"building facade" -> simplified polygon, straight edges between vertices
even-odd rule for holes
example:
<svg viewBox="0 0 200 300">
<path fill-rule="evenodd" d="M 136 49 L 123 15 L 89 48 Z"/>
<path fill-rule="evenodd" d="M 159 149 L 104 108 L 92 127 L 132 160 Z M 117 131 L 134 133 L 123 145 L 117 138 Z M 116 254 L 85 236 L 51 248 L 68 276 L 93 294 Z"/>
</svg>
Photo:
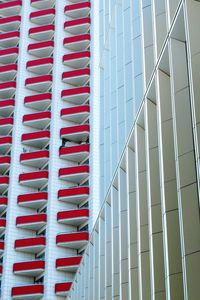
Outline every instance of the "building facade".
<svg viewBox="0 0 200 300">
<path fill-rule="evenodd" d="M 101 108 L 100 117 L 100 196 L 101 208 L 71 290 L 71 299 L 102 299 L 145 300 L 149 299 L 186 300 L 199 300 L 200 290 L 199 280 L 200 260 L 200 220 L 199 216 L 200 192 L 199 188 L 200 176 L 199 170 L 200 136 L 199 125 L 200 95 L 200 42 L 198 36 L 198 30 L 200 23 L 200 1 L 190 0 L 151 0 L 105 1 L 101 0 L 99 10 L 100 20 L 99 24 L 100 32 L 100 104 Z"/>
<path fill-rule="evenodd" d="M 90 121 L 90 28 L 91 20 L 90 16 L 91 6 L 90 1 L 20 0 L 14 1 L 0 1 L 0 146 L 0 207 L 1 215 L 0 219 L 1 285 L 1 299 L 58 299 L 67 297 L 71 287 L 75 273 L 79 265 L 89 237 L 88 227 L 89 219 L 90 167 L 93 167 L 94 158 L 89 161 L 89 157 L 93 150 L 90 140 L 90 133 L 93 140 L 92 129 L 93 125 Z M 90 207 L 92 212 L 92 201 Z"/>
<path fill-rule="evenodd" d="M 200 24 L 200 0 L 102 0 L 98 1 L 74 0 L 1 0 L 0 5 L 0 254 L 1 299 L 36 299 L 109 300 L 113 299 L 134 300 L 198 300 L 200 293 L 199 277 L 200 263 L 200 219 L 199 215 L 200 195 L 200 116 L 200 40 L 197 35 Z"/>
</svg>

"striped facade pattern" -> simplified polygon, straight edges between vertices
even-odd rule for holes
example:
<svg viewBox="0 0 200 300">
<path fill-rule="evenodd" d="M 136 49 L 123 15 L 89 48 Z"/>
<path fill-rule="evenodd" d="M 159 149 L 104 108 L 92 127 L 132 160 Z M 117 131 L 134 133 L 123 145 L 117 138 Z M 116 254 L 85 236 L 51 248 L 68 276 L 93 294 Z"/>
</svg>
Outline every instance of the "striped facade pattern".
<svg viewBox="0 0 200 300">
<path fill-rule="evenodd" d="M 0 267 L 1 299 L 62 299 L 67 297 L 71 288 L 75 273 L 79 267 L 89 236 L 88 228 L 89 214 L 90 140 L 90 27 L 90 13 L 91 5 L 90 1 L 22 0 L 0 1 L 0 240 Z"/>
</svg>

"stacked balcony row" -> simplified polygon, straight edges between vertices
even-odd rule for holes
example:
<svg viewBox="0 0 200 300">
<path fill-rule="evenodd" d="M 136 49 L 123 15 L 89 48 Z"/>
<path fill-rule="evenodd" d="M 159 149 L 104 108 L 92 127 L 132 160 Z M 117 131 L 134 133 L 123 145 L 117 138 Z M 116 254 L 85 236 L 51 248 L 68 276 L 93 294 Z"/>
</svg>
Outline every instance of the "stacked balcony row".
<svg viewBox="0 0 200 300">
<path fill-rule="evenodd" d="M 58 175 L 60 180 L 66 182 L 67 187 L 58 191 L 58 200 L 63 202 L 63 210 L 58 212 L 57 217 L 57 222 L 66 225 L 66 232 L 57 234 L 56 243 L 59 247 L 70 248 L 77 251 L 78 256 L 73 258 L 73 264 L 71 264 L 72 257 L 66 253 L 66 258 L 58 258 L 56 261 L 56 269 L 68 272 L 76 272 L 81 261 L 83 252 L 87 244 L 89 236 L 88 229 L 88 225 L 89 211 L 88 207 L 89 189 L 89 158 L 90 146 L 89 142 L 90 130 L 89 120 L 90 110 L 89 102 L 90 92 L 90 88 L 89 84 L 90 78 L 90 53 L 89 49 L 90 41 L 90 36 L 89 32 L 91 20 L 89 16 L 90 10 L 90 2 L 86 1 L 82 1 L 79 3 L 65 5 L 64 13 L 67 18 L 64 24 L 64 29 L 66 33 L 63 43 L 66 52 L 63 57 L 62 61 L 64 69 L 61 80 L 66 86 L 61 93 L 61 99 L 65 107 L 60 112 L 61 119 L 66 122 L 66 126 L 60 129 L 60 136 L 62 144 L 59 149 L 59 156 L 63 163 L 63 168 L 60 169 Z M 55 285 L 56 295 L 66 297 L 70 292 L 72 282 L 60 282 Z M 68 225 L 72 226 L 77 230 L 74 232 L 70 232 Z M 73 204 L 74 210 L 70 209 Z"/>
<path fill-rule="evenodd" d="M 1 264 L 3 260 L 4 242 L 6 223 L 6 219 L 8 200 L 9 177 L 9 173 L 11 161 L 12 133 L 14 122 L 15 95 L 16 89 L 16 80 L 18 65 L 19 43 L 21 18 L 20 14 L 22 5 L 22 1 L 9 1 L 0 3 L 0 252 Z M 2 266 L 0 263 L 0 278 L 2 274 Z"/>
<path fill-rule="evenodd" d="M 12 287 L 12 299 L 39 299 L 44 293 L 43 279 L 45 267 L 45 261 L 44 257 L 46 242 L 45 230 L 48 219 L 46 212 L 46 208 L 48 200 L 48 194 L 47 190 L 49 174 L 48 169 L 49 158 L 50 154 L 48 148 L 50 139 L 51 106 L 52 96 L 51 92 L 53 77 L 52 79 L 54 41 L 53 40 L 55 28 L 54 23 L 55 14 L 54 1 L 50 0 L 30 0 L 30 4 L 33 8 L 29 16 L 30 27 L 28 31 L 28 35 L 31 41 L 28 46 L 27 50 L 30 57 L 26 64 L 26 70 L 28 75 L 24 83 L 27 93 L 24 99 L 24 106 L 27 112 L 23 115 L 22 122 L 26 131 L 22 134 L 21 139 L 23 150 L 20 156 L 20 162 L 24 169 L 23 173 L 19 174 L 19 184 L 25 188 L 28 192 L 18 196 L 17 202 L 19 207 L 23 208 L 23 213 L 17 217 L 16 220 L 16 227 L 20 230 L 26 230 L 27 234 L 24 238 L 19 238 L 15 240 L 14 249 L 21 254 L 22 260 L 13 264 L 13 273 L 17 276 L 31 277 L 33 285 L 26 285 L 21 282 L 20 286 Z M 29 261 L 23 261 L 23 253 L 29 253 L 36 258 Z M 24 213 L 27 208 L 27 214 Z"/>
</svg>

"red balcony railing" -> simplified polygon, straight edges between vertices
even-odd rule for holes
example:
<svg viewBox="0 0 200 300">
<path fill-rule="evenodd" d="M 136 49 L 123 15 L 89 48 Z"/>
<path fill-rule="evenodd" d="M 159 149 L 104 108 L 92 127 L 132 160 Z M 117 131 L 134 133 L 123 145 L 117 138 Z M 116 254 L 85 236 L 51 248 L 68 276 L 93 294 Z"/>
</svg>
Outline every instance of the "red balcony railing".
<svg viewBox="0 0 200 300">
<path fill-rule="evenodd" d="M 28 229 L 37 231 L 39 230 L 46 224 L 47 218 L 46 214 L 43 213 L 39 214 L 39 213 L 37 214 L 28 215 L 24 216 L 20 216 L 16 218 L 16 226 L 20 228 Z"/>
<path fill-rule="evenodd" d="M 19 176 L 19 183 L 23 185 L 29 186 L 31 187 L 40 188 L 44 186 L 48 183 L 48 171 L 35 171 L 37 172 L 33 172 L 21 174 Z"/>
<path fill-rule="evenodd" d="M 34 300 L 39 299 L 43 296 L 44 292 L 44 286 L 41 284 L 35 284 L 33 285 L 29 285 L 23 286 L 13 287 L 11 292 L 12 298 L 13 299 L 24 299 L 24 300 L 28 299 L 32 299 Z"/>
<path fill-rule="evenodd" d="M 39 75 L 43 75 L 47 74 L 52 70 L 53 64 L 53 58 L 49 57 L 47 58 L 43 58 L 35 60 L 29 61 L 28 61 L 26 66 L 27 70 L 34 73 Z"/>
<path fill-rule="evenodd" d="M 30 14 L 30 21 L 36 24 L 40 25 L 44 25 L 49 24 L 53 22 L 55 17 L 55 9 L 53 8 L 49 8 L 51 9 L 47 9 L 33 12 Z"/>
<path fill-rule="evenodd" d="M 34 77 L 28 78 L 26 79 L 25 84 L 26 88 L 30 89 L 39 93 L 44 93 L 48 92 L 51 87 L 52 83 L 52 75 L 43 75 L 41 76 Z"/>
<path fill-rule="evenodd" d="M 0 193 L 2 193 L 6 191 L 8 187 L 9 183 L 9 177 L 4 175 L 2 176 L 0 176 Z"/>
<path fill-rule="evenodd" d="M 1 241 L 0 239 L 0 257 L 2 257 L 4 250 L 4 241 Z"/>
<path fill-rule="evenodd" d="M 46 130 L 42 131 L 39 131 L 31 133 L 26 133 L 22 135 L 22 143 L 26 145 L 32 146 L 38 148 L 43 148 L 48 145 L 50 138 L 50 132 Z"/>
<path fill-rule="evenodd" d="M 23 118 L 23 123 L 24 125 L 32 127 L 38 129 L 44 129 L 50 124 L 51 116 L 51 112 L 49 111 L 45 111 L 47 112 L 42 112 L 31 114 L 25 115 Z"/>
<path fill-rule="evenodd" d="M 13 48 L 5 49 L 0 50 L 0 63 L 3 64 L 8 64 L 15 63 L 18 57 L 19 49 L 16 47 Z"/>
<path fill-rule="evenodd" d="M 0 81 L 10 81 L 14 80 L 15 76 L 16 78 L 17 70 L 17 64 L 10 64 L 8 65 L 0 66 Z"/>
<path fill-rule="evenodd" d="M 27 107 L 32 108 L 36 110 L 43 111 L 47 109 L 50 105 L 51 103 L 52 97 L 51 93 L 45 93 L 43 94 L 39 94 L 31 96 L 28 96 L 24 98 L 24 105 Z"/>
<path fill-rule="evenodd" d="M 51 40 L 49 41 L 42 42 L 31 44 L 28 46 L 28 50 L 29 54 L 30 54 L 37 57 L 47 57 L 51 55 L 53 51 L 54 47 L 54 42 Z"/>
<path fill-rule="evenodd" d="M 89 105 L 80 105 L 82 106 L 78 106 L 67 108 L 65 108 L 61 110 L 61 117 L 62 119 L 78 123 L 83 123 L 88 119 L 90 111 L 90 109 Z"/>
<path fill-rule="evenodd" d="M 8 203 L 8 201 L 7 197 L 0 197 L 0 210 L 1 214 L 6 208 Z"/>
<path fill-rule="evenodd" d="M 79 226 L 88 220 L 89 214 L 89 210 L 87 209 L 77 209 L 75 210 L 70 210 L 66 211 L 58 212 L 57 216 L 57 220 L 59 223 L 76 226 Z"/>
<path fill-rule="evenodd" d="M 44 250 L 46 244 L 46 240 L 45 237 L 31 237 L 29 238 L 19 239 L 15 241 L 15 249 L 19 251 L 31 253 L 33 253 L 33 254 L 41 252 L 43 250 Z"/>
<path fill-rule="evenodd" d="M 11 159 L 10 156 L 0 156 L 0 173 L 2 174 L 8 170 L 10 166 Z"/>
<path fill-rule="evenodd" d="M 11 16 L 15 15 L 19 13 L 22 5 L 22 1 L 20 0 L 15 0 L 17 1 L 12 1 L 0 3 L 0 16 Z"/>
<path fill-rule="evenodd" d="M 51 40 L 54 34 L 55 27 L 53 26 L 55 25 L 49 24 L 51 25 L 47 25 L 31 28 L 29 31 L 29 37 L 36 40 L 41 41 L 46 41 Z"/>
<path fill-rule="evenodd" d="M 40 150 L 42 151 L 38 151 L 22 153 L 20 156 L 20 161 L 22 164 L 31 166 L 35 167 L 40 168 L 46 164 L 48 162 L 49 158 L 49 151 L 47 150 Z"/>
<path fill-rule="evenodd" d="M 87 50 L 90 44 L 90 40 L 91 38 L 89 34 L 82 34 L 84 35 L 79 35 L 65 38 L 63 42 L 64 47 L 70 49 L 70 50 L 81 51 Z"/>
<path fill-rule="evenodd" d="M 79 163 L 84 161 L 84 160 L 88 159 L 89 155 L 89 144 L 84 144 L 80 145 L 74 145 L 60 148 L 59 153 L 60 158 L 68 160 Z"/>
<path fill-rule="evenodd" d="M 15 16 L 0 18 L 0 30 L 2 30 L 4 32 L 9 32 L 18 30 L 21 22 L 21 16 L 15 15 Z"/>
<path fill-rule="evenodd" d="M 82 69 L 70 71 L 65 72 L 62 74 L 62 78 L 63 82 L 76 86 L 82 86 L 87 84 L 89 80 L 90 76 L 90 70 L 89 68 L 86 68 Z"/>
<path fill-rule="evenodd" d="M 0 119 L 0 134 L 2 135 L 6 135 L 12 130 L 13 124 L 13 118 L 11 117 L 7 118 Z"/>
<path fill-rule="evenodd" d="M 65 6 L 64 13 L 65 11 L 65 15 L 74 18 L 80 18 L 88 16 L 88 15 L 90 11 L 91 6 L 90 2 L 86 1 L 86 2 L 77 3 Z"/>
<path fill-rule="evenodd" d="M 31 193 L 27 194 L 19 195 L 17 201 L 18 205 L 26 207 L 38 209 L 42 207 L 47 203 L 48 197 L 48 193 L 46 192 L 38 192 L 36 193 Z"/>
<path fill-rule="evenodd" d="M 12 81 L 8 82 L 0 83 L 0 98 L 3 99 L 9 99 L 13 98 L 14 95 L 16 90 L 16 83 L 15 81 Z"/>
<path fill-rule="evenodd" d="M 64 64 L 73 68 L 77 69 L 86 67 L 89 63 L 90 59 L 90 51 L 81 51 L 83 52 L 78 52 L 67 54 L 63 56 L 63 64 Z"/>
<path fill-rule="evenodd" d="M 56 240 L 56 244 L 59 246 L 70 248 L 79 249 L 85 246 L 86 246 L 87 243 L 89 238 L 89 233 L 87 232 L 76 232 L 72 233 L 64 233 L 57 235 Z"/>
<path fill-rule="evenodd" d="M 55 0 L 31 0 L 31 6 L 36 7 L 34 8 L 41 9 L 50 8 L 54 6 Z"/>
<path fill-rule="evenodd" d="M 6 219 L 4 218 L 0 218 L 0 234 L 1 236 L 4 232 L 6 227 Z"/>
<path fill-rule="evenodd" d="M 60 169 L 59 172 L 59 177 L 60 179 L 69 181 L 75 183 L 80 183 L 87 180 L 89 176 L 89 166 L 87 165 L 83 165 L 81 166 L 69 167 Z"/>
<path fill-rule="evenodd" d="M 14 32 L 2 33 L 0 35 L 0 46 L 4 48 L 8 48 L 15 47 L 18 45 L 19 41 L 20 35 L 19 31 L 12 31 Z"/>
<path fill-rule="evenodd" d="M 73 35 L 80 34 L 86 34 L 89 30 L 91 21 L 89 17 L 86 18 L 76 19 L 68 21 L 67 20 L 64 24 L 64 27 L 65 31 L 69 32 L 71 34 L 75 34 Z"/>
<path fill-rule="evenodd" d="M 90 126 L 87 124 L 83 125 L 78 125 L 70 127 L 62 128 L 60 131 L 60 136 L 61 138 L 65 138 L 71 141 L 76 142 L 83 142 L 87 141 L 87 140 L 89 136 Z"/>
<path fill-rule="evenodd" d="M 55 286 L 55 294 L 58 296 L 64 297 L 68 296 L 69 293 L 72 286 L 72 282 L 68 282 L 64 283 L 57 283 Z"/>
<path fill-rule="evenodd" d="M 85 186 L 81 186 L 83 187 L 74 187 L 66 189 L 59 190 L 58 193 L 58 200 L 71 203 L 78 205 L 83 202 L 87 201 L 87 200 L 89 196 L 89 187 Z"/>
<path fill-rule="evenodd" d="M 34 261 L 30 261 L 20 262 L 14 263 L 13 268 L 13 270 L 14 274 L 19 275 L 36 277 L 40 275 L 43 271 L 44 273 L 45 265 L 45 261 L 41 260 L 36 260 Z"/>
<path fill-rule="evenodd" d="M 14 110 L 15 100 L 11 99 L 9 100 L 4 100 L 0 101 L 0 115 L 4 117 L 6 117 L 10 116 L 11 112 L 12 114 Z"/>
<path fill-rule="evenodd" d="M 57 259 L 56 262 L 56 269 L 60 271 L 75 272 L 78 268 L 81 262 L 82 258 L 82 256 L 73 256 L 75 257 L 61 258 Z"/>
<path fill-rule="evenodd" d="M 61 94 L 62 100 L 63 100 L 76 104 L 80 105 L 88 101 L 88 99 L 90 95 L 90 88 L 87 86 L 83 87 L 81 87 L 64 90 L 63 90 Z"/>
<path fill-rule="evenodd" d="M 12 137 L 10 136 L 3 136 L 5 137 L 0 137 L 0 154 L 4 154 L 8 152 L 10 150 L 12 143 Z"/>
</svg>

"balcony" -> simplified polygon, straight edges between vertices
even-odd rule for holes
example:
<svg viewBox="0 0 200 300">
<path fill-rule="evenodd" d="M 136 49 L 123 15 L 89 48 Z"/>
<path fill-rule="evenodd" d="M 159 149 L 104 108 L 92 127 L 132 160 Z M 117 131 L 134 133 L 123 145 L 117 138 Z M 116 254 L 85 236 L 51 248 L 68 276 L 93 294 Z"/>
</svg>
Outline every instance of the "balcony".
<svg viewBox="0 0 200 300">
<path fill-rule="evenodd" d="M 36 8 L 39 9 L 43 9 L 50 8 L 54 6 L 55 0 L 31 0 L 31 6 Z"/>
<path fill-rule="evenodd" d="M 84 103 L 88 101 L 90 94 L 90 88 L 87 86 L 83 87 L 81 87 L 64 90 L 63 90 L 61 94 L 62 100 L 67 101 L 74 104 L 78 105 L 82 105 Z"/>
<path fill-rule="evenodd" d="M 74 142 L 83 142 L 87 141 L 87 140 L 89 136 L 90 126 L 87 124 L 83 125 L 78 125 L 70 127 L 62 128 L 60 131 L 60 137 L 68 140 Z"/>
<path fill-rule="evenodd" d="M 89 31 L 91 22 L 90 18 L 83 18 L 79 19 L 76 19 L 68 21 L 67 20 L 64 24 L 64 27 L 65 31 L 71 34 L 76 35 L 81 34 L 85 34 Z"/>
<path fill-rule="evenodd" d="M 49 142 L 50 138 L 50 132 L 46 130 L 44 131 L 39 131 L 31 133 L 26 133 L 22 135 L 22 144 L 34 147 L 41 149 L 47 146 Z"/>
<path fill-rule="evenodd" d="M 52 85 L 52 76 L 50 75 L 42 75 L 44 76 L 40 76 L 29 78 L 26 79 L 25 84 L 26 88 L 30 89 L 31 90 L 35 91 L 39 93 L 45 93 L 49 91 Z"/>
<path fill-rule="evenodd" d="M 75 257 L 61 258 L 57 259 L 56 262 L 56 269 L 59 271 L 72 272 L 76 272 L 81 262 L 82 258 L 82 256 L 73 256 Z"/>
<path fill-rule="evenodd" d="M 34 73 L 38 75 L 42 75 L 49 74 L 51 72 L 53 65 L 53 58 L 49 57 L 47 58 L 43 58 L 35 60 L 29 61 L 27 63 L 26 67 L 28 71 Z"/>
<path fill-rule="evenodd" d="M 43 150 L 39 151 L 31 152 L 22 153 L 20 156 L 20 160 L 21 164 L 30 166 L 38 168 L 42 168 L 45 164 L 46 165 L 49 159 L 49 151 L 47 150 Z"/>
<path fill-rule="evenodd" d="M 0 174 L 2 174 L 6 172 L 10 167 L 10 160 L 11 162 L 10 156 L 0 156 Z"/>
<path fill-rule="evenodd" d="M 63 72 L 62 77 L 63 82 L 64 82 L 71 85 L 78 86 L 86 85 L 88 83 L 90 76 L 90 70 L 89 68 L 86 68 L 84 69 L 75 70 L 71 71 Z"/>
<path fill-rule="evenodd" d="M 59 283 L 55 284 L 55 294 L 60 297 L 67 297 L 69 294 L 70 290 L 72 286 L 72 282 L 68 282 L 64 283 Z"/>
<path fill-rule="evenodd" d="M 12 81 L 8 82 L 0 83 L 0 99 L 9 99 L 13 98 L 14 95 L 16 90 L 16 82 Z"/>
<path fill-rule="evenodd" d="M 6 227 L 6 219 L 4 218 L 0 218 L 0 234 L 1 236 L 4 232 Z"/>
<path fill-rule="evenodd" d="M 0 212 L 1 214 L 4 210 L 5 212 L 6 207 L 7 209 L 8 199 L 5 197 L 0 197 Z"/>
<path fill-rule="evenodd" d="M 23 118 L 23 124 L 26 126 L 32 127 L 38 129 L 42 129 L 40 130 L 47 128 L 49 126 L 51 119 L 51 112 L 49 111 L 45 111 L 47 112 L 40 112 L 32 114 L 25 115 Z"/>
<path fill-rule="evenodd" d="M 91 40 L 90 34 L 85 34 L 83 35 L 79 35 L 65 38 L 63 42 L 64 47 L 70 50 L 78 51 L 82 51 L 87 50 L 90 45 L 90 38 Z"/>
<path fill-rule="evenodd" d="M 9 134 L 13 127 L 13 118 L 9 117 L 10 118 L 6 118 L 0 119 L 0 135 L 5 135 Z"/>
<path fill-rule="evenodd" d="M 70 5 L 65 6 L 65 7 L 64 11 L 66 16 L 73 18 L 80 18 L 87 17 L 89 14 L 91 6 L 90 2 L 83 2 L 81 3 L 77 3 Z"/>
<path fill-rule="evenodd" d="M 14 110 L 15 103 L 16 102 L 12 99 L 8 100 L 4 100 L 0 101 L 0 116 L 4 117 L 8 117 L 12 114 Z"/>
<path fill-rule="evenodd" d="M 83 187 L 74 187 L 66 189 L 60 190 L 58 192 L 58 200 L 61 201 L 71 203 L 77 205 L 79 205 L 87 200 L 89 196 L 89 187 L 85 186 L 81 186 Z"/>
<path fill-rule="evenodd" d="M 0 193 L 4 193 L 8 188 L 9 182 L 9 177 L 7 176 L 0 176 Z"/>
<path fill-rule="evenodd" d="M 4 241 L 1 241 L 0 239 L 0 257 L 2 257 L 4 250 Z"/>
<path fill-rule="evenodd" d="M 46 240 L 45 237 L 31 237 L 29 238 L 25 238 L 16 240 L 15 243 L 15 249 L 18 251 L 30 253 L 34 254 L 38 254 L 39 253 L 43 250 L 44 250 L 46 244 Z"/>
<path fill-rule="evenodd" d="M 41 284 L 33 284 L 35 285 L 31 285 L 23 286 L 13 287 L 12 290 L 11 295 L 12 293 L 12 299 L 25 300 L 35 300 L 40 299 L 43 297 L 44 291 L 44 286 Z"/>
<path fill-rule="evenodd" d="M 31 230 L 37 231 L 39 230 L 46 225 L 47 218 L 46 214 L 41 214 L 37 213 L 39 214 L 35 214 L 23 216 L 18 216 L 16 219 L 16 226 L 19 228 Z"/>
<path fill-rule="evenodd" d="M 46 192 L 39 192 L 35 193 L 31 193 L 27 194 L 19 195 L 17 201 L 18 205 L 21 206 L 31 208 L 38 209 L 42 207 L 47 203 L 48 197 L 48 193 Z"/>
<path fill-rule="evenodd" d="M 68 248 L 77 249 L 78 250 L 87 245 L 89 237 L 89 233 L 87 232 L 74 232 L 72 233 L 64 233 L 57 235 L 56 240 L 56 244 L 59 246 Z"/>
<path fill-rule="evenodd" d="M 42 94 L 39 94 L 31 96 L 28 96 L 24 98 L 24 105 L 29 108 L 32 108 L 36 110 L 42 111 L 47 110 L 51 103 L 52 97 L 51 93 L 46 93 Z"/>
<path fill-rule="evenodd" d="M 33 23 L 40 25 L 44 25 L 53 23 L 55 16 L 55 9 L 53 8 L 49 8 L 51 9 L 47 9 L 33 12 L 30 14 L 30 21 Z"/>
<path fill-rule="evenodd" d="M 89 215 L 89 210 L 87 209 L 75 209 L 77 210 L 73 210 L 58 212 L 57 217 L 57 219 L 58 223 L 75 226 L 79 226 L 87 221 L 88 221 Z"/>
<path fill-rule="evenodd" d="M 8 48 L 15 47 L 18 45 L 19 41 L 20 35 L 19 31 L 12 31 L 14 32 L 2 33 L 0 35 L 0 47 L 4 48 Z"/>
<path fill-rule="evenodd" d="M 85 161 L 89 156 L 89 144 L 83 144 L 81 145 L 73 145 L 65 147 L 60 148 L 59 153 L 60 158 L 71 161 L 78 163 Z"/>
<path fill-rule="evenodd" d="M 78 52 L 67 54 L 63 56 L 63 64 L 73 68 L 76 69 L 84 68 L 89 64 L 90 58 L 90 51 L 84 51 L 82 52 Z"/>
<path fill-rule="evenodd" d="M 54 29 L 55 31 L 54 25 L 43 25 L 45 26 L 35 27 L 30 29 L 29 32 L 29 37 L 38 41 L 47 41 L 52 39 L 54 34 Z"/>
<path fill-rule="evenodd" d="M 36 172 L 32 172 L 21 174 L 19 176 L 19 183 L 22 185 L 30 187 L 39 189 L 47 185 L 48 181 L 48 171 L 34 171 Z"/>
<path fill-rule="evenodd" d="M 52 54 L 54 47 L 54 42 L 52 41 L 45 41 L 47 42 L 42 42 L 31 44 L 28 46 L 28 50 L 29 54 L 33 55 L 34 56 L 39 57 L 41 58 L 50 56 Z"/>
<path fill-rule="evenodd" d="M 16 15 L 14 16 L 2 18 L 0 20 L 0 31 L 5 32 L 9 32 L 18 30 L 21 23 L 21 16 L 18 16 Z"/>
<path fill-rule="evenodd" d="M 1 17 L 6 16 L 11 16 L 19 14 L 20 10 L 21 10 L 22 2 L 23 1 L 17 0 L 16 1 L 12 1 L 0 3 L 0 15 Z"/>
<path fill-rule="evenodd" d="M 12 48 L 0 50 L 0 64 L 10 64 L 15 63 L 18 57 L 19 49 L 17 47 L 13 47 L 15 48 Z"/>
<path fill-rule="evenodd" d="M 78 106 L 67 108 L 65 108 L 61 110 L 61 118 L 65 120 L 77 123 L 82 123 L 87 122 L 85 121 L 89 118 L 90 110 L 90 106 L 88 105 L 80 105 L 82 106 Z"/>
<path fill-rule="evenodd" d="M 15 76 L 16 78 L 17 70 L 17 64 L 9 64 L 11 65 L 0 66 L 0 81 L 10 81 L 14 80 Z"/>
<path fill-rule="evenodd" d="M 69 181 L 74 183 L 78 183 L 78 184 L 82 183 L 82 182 L 87 180 L 89 176 L 89 166 L 87 165 L 81 165 L 83 166 L 78 166 L 63 168 L 59 170 L 59 178 L 63 180 Z"/>
<path fill-rule="evenodd" d="M 36 260 L 34 261 L 18 262 L 13 265 L 13 271 L 15 275 L 26 276 L 37 277 L 41 275 L 44 271 L 45 267 L 45 261 L 41 260 Z"/>
<path fill-rule="evenodd" d="M 0 154 L 5 154 L 10 150 L 12 143 L 12 137 L 10 136 L 3 136 L 5 137 L 0 137 Z"/>
</svg>

